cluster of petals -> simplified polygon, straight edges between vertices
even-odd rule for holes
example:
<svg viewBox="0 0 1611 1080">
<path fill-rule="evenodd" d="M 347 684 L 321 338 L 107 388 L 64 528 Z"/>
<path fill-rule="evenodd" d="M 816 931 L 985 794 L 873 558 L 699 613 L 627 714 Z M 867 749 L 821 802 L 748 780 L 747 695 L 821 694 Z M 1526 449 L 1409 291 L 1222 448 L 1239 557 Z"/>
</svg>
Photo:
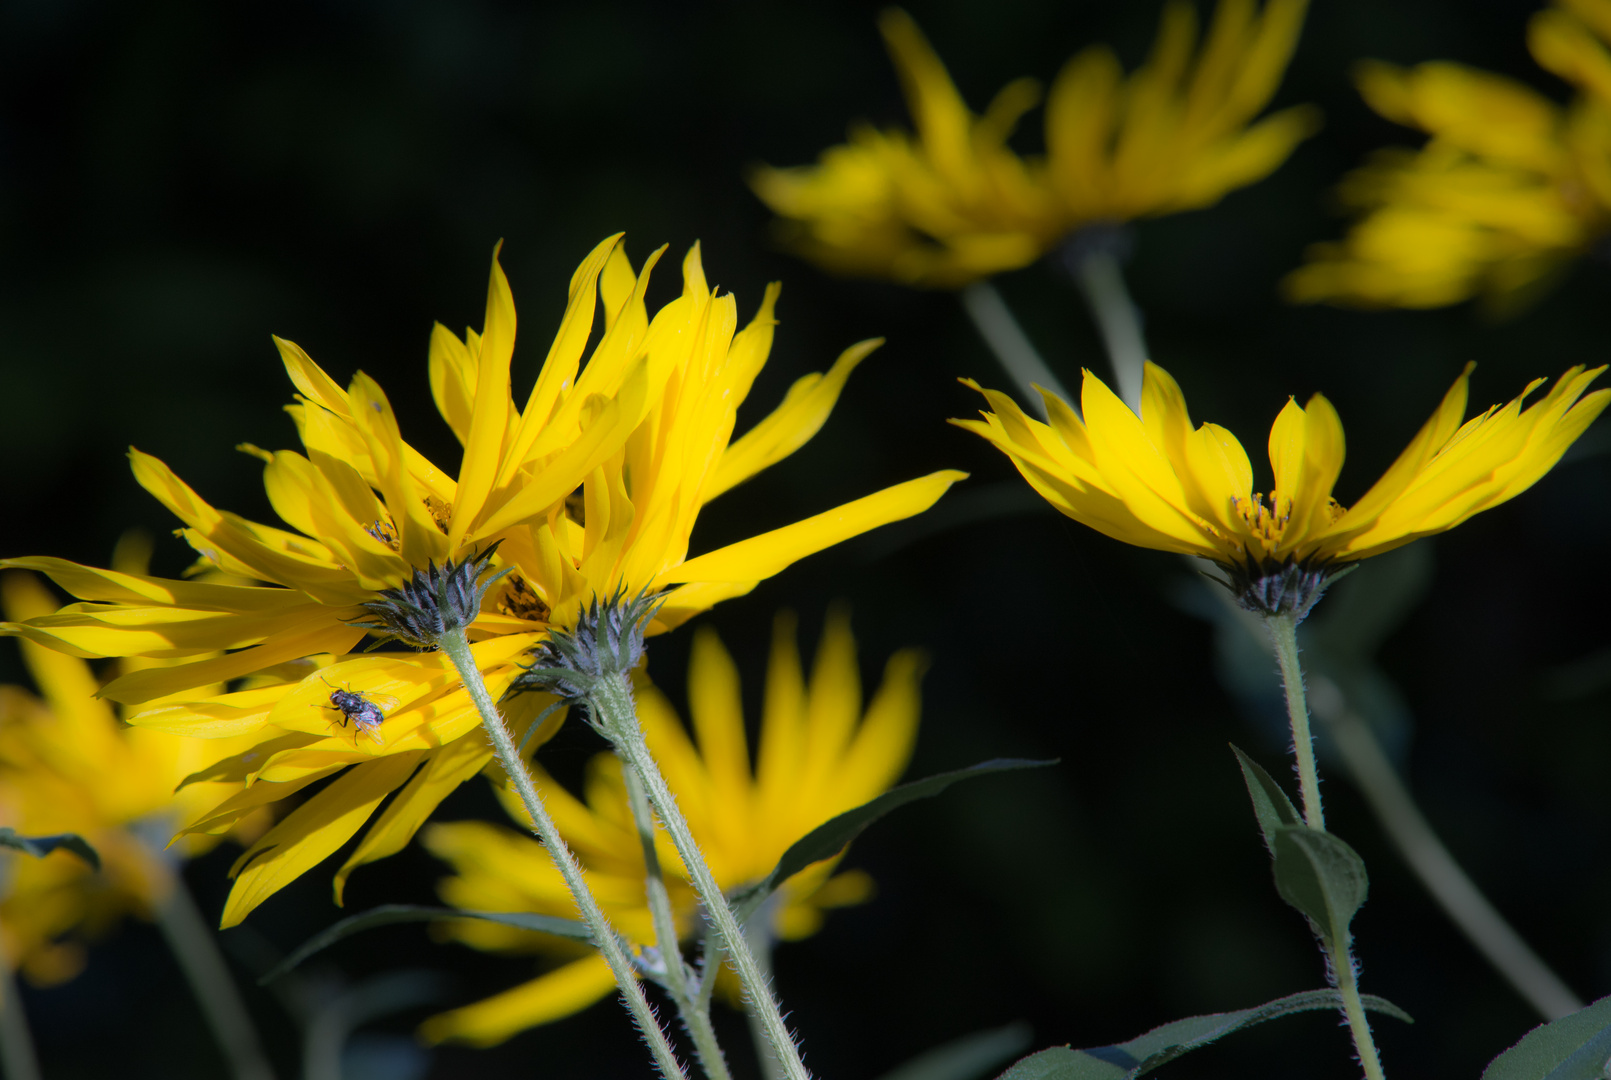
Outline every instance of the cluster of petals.
<svg viewBox="0 0 1611 1080">
<path fill-rule="evenodd" d="M 885 13 L 880 26 L 900 75 L 917 133 L 855 126 L 847 143 L 827 149 L 815 166 L 757 170 L 752 188 L 778 214 L 785 243 L 831 270 L 948 288 L 1030 263 L 1086 224 L 1123 221 L 1203 207 L 1271 173 L 1319 123 L 1312 107 L 1289 108 L 1254 122 L 1276 91 L 1302 27 L 1305 0 L 1272 0 L 1259 12 L 1251 0 L 1222 0 L 1199 51 L 1194 8 L 1178 1 L 1167 5 L 1151 57 L 1128 78 L 1106 46 L 1092 46 L 1070 60 L 1053 83 L 1045 107 L 1045 157 L 1022 158 L 1007 145 L 1018 121 L 1040 98 L 1035 82 L 1021 78 L 1001 90 L 982 117 L 970 112 L 941 62 L 909 16 L 898 10 Z"/>
<path fill-rule="evenodd" d="M 923 658 L 906 650 L 889 658 L 882 683 L 864 710 L 855 645 L 845 613 L 831 611 L 808 682 L 802 670 L 791 616 L 780 616 L 775 630 L 755 765 L 747 748 L 738 669 L 714 632 L 702 627 L 694 642 L 688 681 L 692 740 L 667 699 L 648 685 L 638 690 L 639 713 L 649 744 L 717 880 L 727 892 L 766 877 L 789 846 L 818 825 L 881 794 L 899 777 L 909 760 L 918 726 Z M 598 953 L 572 943 L 487 922 L 452 923 L 454 936 L 475 948 L 511 952 L 541 951 L 561 962 L 530 982 L 428 1020 L 422 1032 L 430 1040 L 492 1045 L 530 1027 L 568 1016 L 615 990 L 613 974 Z M 591 762 L 583 801 L 538 771 L 539 786 L 561 832 L 583 863 L 589 883 L 616 929 L 637 945 L 654 945 L 654 930 L 644 891 L 645 862 L 616 756 L 605 752 Z M 445 901 L 465 910 L 527 912 L 574 918 L 574 904 L 558 871 L 543 849 L 525 833 L 482 821 L 430 825 L 424 843 L 457 872 L 439 888 Z M 862 902 L 871 896 L 872 882 L 862 871 L 836 872 L 838 858 L 814 864 L 786 881 L 768 909 L 772 932 L 786 941 L 815 934 L 827 909 Z M 668 838 L 661 832 L 658 851 L 680 933 L 691 938 L 702 928 L 698 899 Z M 511 816 L 526 821 L 517 799 L 504 791 Z"/>
<path fill-rule="evenodd" d="M 830 371 L 798 379 L 777 408 L 734 441 L 735 415 L 770 352 L 778 287 L 770 286 L 755 318 L 740 329 L 735 299 L 707 285 L 697 245 L 683 261 L 683 293 L 650 317 L 643 298 L 658 251 L 635 272 L 615 235 L 600 243 L 571 277 L 566 314 L 523 406 L 513 398 L 510 373 L 517 319 L 508 281 L 494 257 L 484 328 L 460 338 L 438 324 L 430 343 L 429 380 L 438 409 L 464 448 L 456 478 L 405 442 L 386 394 L 361 371 L 344 390 L 296 345 L 275 339 L 299 398 L 290 408 L 306 453 L 241 448 L 263 460 L 269 500 L 288 528 L 260 524 L 212 507 L 156 458 L 132 452 L 137 480 L 179 518 L 202 567 L 250 584 L 168 579 L 92 568 L 49 558 L 12 559 L 7 564 L 42 571 L 81 601 L 51 615 L 7 623 L 0 630 L 80 656 L 162 657 L 170 663 L 125 674 L 100 690 L 105 697 L 136 707 L 133 724 L 203 738 L 256 735 L 253 749 L 221 762 L 206 778 L 246 784 L 243 790 L 188 823 L 189 832 L 220 833 L 244 816 L 339 773 L 243 854 L 223 922 L 228 926 L 353 837 L 393 791 L 397 793 L 336 876 L 337 898 L 353 868 L 401 850 L 445 795 L 487 765 L 493 756 L 471 699 L 444 653 L 352 652 L 364 636 L 362 603 L 408 582 L 415 571 L 497 547 L 492 567 L 506 571 L 468 631 L 475 660 L 494 698 L 506 692 L 550 627 L 568 628 L 588 600 L 624 589 L 668 592 L 650 633 L 663 632 L 826 546 L 928 508 L 962 474 L 948 471 L 900 484 L 784 527 L 689 558 L 690 535 L 702 506 L 798 449 L 821 427 L 851 372 L 878 342 L 851 346 Z M 331 705 L 336 689 L 393 702 L 375 739 L 362 738 Z M 531 692 L 508 701 L 505 714 L 521 736 L 551 699 Z"/>
<path fill-rule="evenodd" d="M 84 940 L 112 928 L 125 912 L 149 917 L 175 885 L 170 861 L 199 854 L 217 841 L 213 836 L 186 837 L 165 853 L 163 848 L 177 823 L 230 795 L 240 784 L 194 783 L 175 793 L 181 782 L 224 756 L 246 748 L 246 739 L 205 741 L 124 725 L 109 703 L 95 696 L 99 680 L 87 662 L 24 640 L 21 654 L 40 696 L 18 686 L 0 685 L 0 824 L 28 837 L 73 833 L 86 838 L 102 860 L 99 872 L 67 851 L 40 858 L 12 855 L 5 861 L 6 891 L 0 905 L 3 956 L 36 984 L 50 985 L 73 977 L 84 963 Z M 53 612 L 57 601 L 33 575 L 14 571 L 0 577 L 0 592 L 7 618 L 23 619 Z M 249 838 L 268 824 L 262 816 L 237 823 L 236 836 Z"/>
<path fill-rule="evenodd" d="M 1332 497 L 1345 457 L 1344 430 L 1327 398 L 1315 393 L 1304 407 L 1289 399 L 1271 428 L 1268 447 L 1274 483 L 1268 495 L 1255 491 L 1251 460 L 1235 436 L 1215 423 L 1193 426 L 1179 385 L 1161 367 L 1147 363 L 1139 417 L 1088 370 L 1084 375 L 1080 414 L 1057 396 L 1043 392 L 1050 422 L 1035 421 L 1005 394 L 981 389 L 993 409 L 980 420 L 951 421 L 984 437 L 1007 454 L 1027 481 L 1060 512 L 1118 540 L 1138 546 L 1203 557 L 1235 571 L 1267 572 L 1283 566 L 1325 567 L 1364 559 L 1450 528 L 1523 492 L 1546 474 L 1611 400 L 1611 390 L 1584 391 L 1605 368 L 1572 367 L 1531 406 L 1524 400 L 1546 380 L 1535 380 L 1515 399 L 1465 421 L 1471 365 L 1461 374 L 1434 413 L 1382 477 L 1349 508 Z"/>
<path fill-rule="evenodd" d="M 1502 310 L 1526 301 L 1611 232 L 1611 51 L 1611 0 L 1561 0 L 1558 7 L 1533 16 L 1528 41 L 1537 63 L 1571 83 L 1579 92 L 1565 108 L 1513 79 L 1447 62 L 1424 63 L 1408 70 L 1377 62 L 1362 64 L 1356 78 L 1366 102 L 1383 117 L 1432 136 L 1419 150 L 1385 149 L 1343 181 L 1339 196 L 1360 217 L 1343 240 L 1313 245 L 1304 264 L 1284 284 L 1290 298 L 1371 307 L 1431 308 L 1479 297 Z"/>
</svg>

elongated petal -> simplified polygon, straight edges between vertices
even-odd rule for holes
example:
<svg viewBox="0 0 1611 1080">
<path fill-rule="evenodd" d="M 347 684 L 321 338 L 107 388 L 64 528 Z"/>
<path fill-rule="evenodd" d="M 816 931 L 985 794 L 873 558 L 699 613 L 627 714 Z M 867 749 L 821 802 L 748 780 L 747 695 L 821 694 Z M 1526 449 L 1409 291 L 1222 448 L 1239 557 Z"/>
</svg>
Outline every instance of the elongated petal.
<svg viewBox="0 0 1611 1080">
<path fill-rule="evenodd" d="M 420 1037 L 429 1043 L 460 1042 L 479 1047 L 493 1046 L 528 1028 L 572 1015 L 605 996 L 615 987 L 614 975 L 602 957 L 595 956 L 570 963 L 548 974 L 478 1003 L 430 1018 L 421 1025 Z"/>
</svg>

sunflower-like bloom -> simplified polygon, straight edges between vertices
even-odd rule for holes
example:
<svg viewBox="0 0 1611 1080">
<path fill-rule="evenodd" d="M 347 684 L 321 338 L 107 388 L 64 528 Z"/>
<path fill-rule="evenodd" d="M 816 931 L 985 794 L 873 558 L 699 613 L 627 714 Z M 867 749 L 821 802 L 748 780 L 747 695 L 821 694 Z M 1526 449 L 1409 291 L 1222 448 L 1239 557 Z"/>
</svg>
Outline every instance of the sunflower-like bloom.
<svg viewBox="0 0 1611 1080">
<path fill-rule="evenodd" d="M 798 449 L 822 426 L 849 374 L 877 342 L 852 346 L 828 373 L 799 379 L 778 408 L 733 442 L 736 412 L 769 354 L 778 286 L 770 286 L 755 318 L 740 330 L 735 300 L 707 286 L 696 245 L 683 262 L 683 293 L 649 318 L 643 298 L 655 257 L 635 273 L 616 236 L 600 243 L 572 276 L 566 314 L 523 408 L 512 397 L 509 371 L 517 321 L 508 282 L 494 258 L 484 329 L 459 338 L 438 324 L 430 341 L 430 385 L 439 410 L 465 448 L 456 479 L 405 442 L 381 387 L 360 372 L 345 391 L 294 344 L 276 340 L 300 399 L 290 409 L 307 453 L 243 448 L 264 460 L 268 497 L 288 530 L 217 511 L 153 457 L 133 451 L 136 479 L 180 518 L 200 564 L 268 586 L 180 581 L 94 569 L 55 559 L 13 559 L 4 564 L 41 570 L 82 601 L 57 614 L 2 625 L 0 630 L 80 656 L 157 656 L 181 662 L 125 675 L 100 690 L 111 700 L 143 706 L 131 723 L 196 737 L 256 735 L 254 748 L 223 763 L 207 778 L 246 782 L 244 790 L 188 823 L 188 831 L 217 833 L 257 809 L 336 776 L 243 854 L 223 921 L 228 926 L 353 837 L 392 792 L 399 792 L 336 875 L 336 898 L 353 868 L 400 850 L 442 798 L 492 760 L 474 704 L 443 652 L 349 653 L 365 634 L 373 603 L 445 568 L 499 574 L 467 630 L 476 664 L 494 698 L 508 691 L 529 651 L 554 627 L 568 628 L 585 602 L 621 589 L 670 592 L 649 633 L 663 632 L 724 599 L 743 594 L 804 555 L 928 508 L 962 473 L 942 472 L 892 487 L 785 527 L 689 559 L 689 537 L 702 505 Z M 522 693 L 505 707 L 518 736 L 525 733 L 549 697 Z M 604 329 L 584 368 L 580 363 L 601 303 Z M 254 676 L 272 683 L 218 693 L 215 684 Z"/>
<path fill-rule="evenodd" d="M 971 114 L 940 61 L 909 16 L 898 10 L 887 11 L 879 23 L 902 82 L 917 134 L 853 126 L 848 143 L 825 150 L 816 166 L 757 170 L 750 183 L 781 219 L 784 242 L 830 270 L 950 288 L 1031 263 L 1085 224 L 1125 221 L 1204 207 L 1272 172 L 1319 123 L 1312 107 L 1290 108 L 1253 123 L 1275 92 L 1302 28 L 1305 0 L 1272 0 L 1258 13 L 1251 0 L 1222 0 L 1202 48 L 1194 53 L 1197 19 L 1189 3 L 1169 3 L 1150 59 L 1127 79 L 1110 48 L 1093 45 L 1069 61 L 1052 86 L 1045 111 L 1045 158 L 1022 159 L 1007 145 L 1018 120 L 1040 97 L 1033 80 L 1014 80 L 998 94 L 982 117 Z"/>
<path fill-rule="evenodd" d="M 1433 308 L 1480 296 L 1497 311 L 1523 303 L 1611 233 L 1611 56 L 1602 42 L 1611 41 L 1611 1 L 1569 0 L 1558 9 L 1536 15 L 1528 39 L 1538 63 L 1575 84 L 1581 90 L 1566 108 L 1511 79 L 1451 63 L 1426 63 L 1407 70 L 1376 62 L 1360 65 L 1356 83 L 1369 106 L 1384 117 L 1432 136 L 1420 150 L 1387 149 L 1345 179 L 1339 191 L 1343 203 L 1361 216 L 1343 241 L 1313 245 L 1305 265 L 1288 276 L 1284 286 L 1290 299 L 1372 307 Z"/>
<path fill-rule="evenodd" d="M 240 788 L 239 784 L 196 782 L 175 793 L 181 781 L 248 743 L 238 738 L 210 742 L 123 725 L 109 704 L 95 696 L 98 681 L 86 662 L 24 640 L 23 658 L 42 698 L 18 686 L 0 686 L 0 823 L 28 836 L 72 832 L 84 836 L 103 859 L 99 873 L 74 856 L 56 853 L 43 860 L 7 853 L 0 890 L 0 927 L 5 958 L 36 984 L 53 984 L 73 977 L 84 964 L 83 939 L 99 936 L 127 912 L 149 917 L 175 885 L 170 860 L 198 855 L 218 840 L 213 836 L 188 837 L 162 852 L 177 825 Z M 21 619 L 53 612 L 57 603 L 33 576 L 14 572 L 0 576 L 0 595 L 8 618 Z M 267 824 L 263 813 L 236 823 L 236 836 L 251 838 Z"/>
<path fill-rule="evenodd" d="M 752 768 L 745 737 L 738 670 L 715 634 L 703 627 L 695 639 L 688 681 L 694 740 L 690 740 L 672 705 L 649 685 L 638 689 L 639 712 L 650 744 L 718 882 L 726 892 L 767 876 L 790 845 L 818 825 L 881 794 L 899 777 L 910 757 L 920 712 L 919 684 L 926 664 L 918 653 L 903 650 L 889 660 L 882 683 L 864 713 L 854 641 L 844 612 L 829 614 L 808 685 L 803 677 L 791 616 L 780 616 L 775 627 L 756 765 Z M 604 997 L 616 986 L 609 968 L 594 951 L 572 943 L 486 922 L 454 923 L 454 936 L 478 948 L 516 952 L 536 950 L 561 959 L 560 965 L 524 985 L 426 1021 L 426 1038 L 493 1045 L 527 1028 L 567 1016 Z M 600 753 L 590 765 L 584 804 L 546 776 L 538 777 L 544 798 L 615 927 L 637 945 L 653 945 L 654 930 L 645 895 L 645 862 L 616 756 Z M 535 912 L 572 917 L 575 909 L 560 875 L 542 848 L 527 836 L 489 823 L 467 822 L 430 826 L 425 844 L 457 870 L 439 889 L 446 902 L 467 910 Z M 836 872 L 838 857 L 817 863 L 787 880 L 766 909 L 776 936 L 793 941 L 817 932 L 826 909 L 864 902 L 872 893 L 872 880 L 862 871 Z M 657 854 L 667 881 L 680 934 L 692 937 L 702 926 L 697 897 L 669 840 L 661 832 Z M 511 815 L 524 818 L 518 804 L 508 799 Z"/>
<path fill-rule="evenodd" d="M 1160 366 L 1146 364 L 1140 416 L 1132 412 L 1092 373 L 1085 371 L 1082 392 L 1083 419 L 1062 399 L 1044 392 L 1050 423 L 1032 420 L 1005 394 L 981 389 L 993 409 L 980 420 L 952 420 L 1000 448 L 1036 490 L 1063 514 L 1128 544 L 1202 557 L 1219 565 L 1242 605 L 1263 614 L 1304 614 L 1333 576 L 1347 565 L 1450 528 L 1519 494 L 1540 479 L 1611 401 L 1611 390 L 1584 391 L 1605 368 L 1573 367 L 1530 407 L 1523 401 L 1546 380 L 1535 380 L 1515 399 L 1464 422 L 1471 365 L 1455 382 L 1434 414 L 1384 475 L 1351 507 L 1343 508 L 1331 494 L 1344 462 L 1344 435 L 1339 417 L 1327 398 L 1315 393 L 1304 407 L 1290 399 L 1273 424 L 1267 445 L 1275 484 L 1268 495 L 1255 491 L 1251 462 L 1234 434 L 1210 422 L 1193 428 L 1180 387 Z"/>
</svg>

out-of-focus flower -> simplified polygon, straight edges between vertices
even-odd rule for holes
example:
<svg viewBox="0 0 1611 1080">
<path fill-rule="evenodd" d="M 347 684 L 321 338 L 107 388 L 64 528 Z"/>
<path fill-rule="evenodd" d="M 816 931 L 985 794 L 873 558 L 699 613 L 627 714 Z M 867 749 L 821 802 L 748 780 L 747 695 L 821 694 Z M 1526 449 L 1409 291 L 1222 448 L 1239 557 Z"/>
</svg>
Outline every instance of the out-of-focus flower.
<svg viewBox="0 0 1611 1080">
<path fill-rule="evenodd" d="M 1540 399 L 1524 409 L 1523 400 L 1546 380 L 1535 380 L 1515 399 L 1464 422 L 1471 366 L 1458 378 L 1434 414 L 1384 475 L 1351 508 L 1342 507 L 1331 494 L 1345 459 L 1342 424 L 1329 400 L 1316 393 L 1304 408 L 1289 400 L 1272 427 L 1268 447 L 1275 485 L 1268 495 L 1254 491 L 1251 461 L 1233 434 L 1212 422 L 1193 428 L 1180 387 L 1161 367 L 1147 364 L 1140 416 L 1132 412 L 1095 376 L 1085 371 L 1082 396 L 1083 421 L 1065 401 L 1046 394 L 1050 423 L 1034 421 L 1003 393 L 981 390 L 994 410 L 979 420 L 952 420 L 1001 448 L 1037 491 L 1063 514 L 1128 544 L 1202 557 L 1219 565 L 1243 606 L 1269 615 L 1306 611 L 1333 576 L 1349 564 L 1450 528 L 1519 494 L 1540 479 L 1611 401 L 1611 390 L 1584 391 L 1605 368 L 1570 368 Z"/>
<path fill-rule="evenodd" d="M 1574 260 L 1595 248 L 1611 231 L 1611 58 L 1602 42 L 1611 40 L 1611 1 L 1569 0 L 1558 9 L 1536 15 L 1528 40 L 1537 62 L 1576 85 L 1580 92 L 1566 108 L 1511 79 L 1451 63 L 1426 63 L 1408 70 L 1373 62 L 1361 65 L 1356 79 L 1367 104 L 1384 117 L 1432 136 L 1420 150 L 1385 149 L 1343 181 L 1339 193 L 1344 204 L 1361 216 L 1342 241 L 1313 245 L 1305 265 L 1288 276 L 1284 286 L 1290 299 L 1373 307 L 1432 308 L 1480 296 L 1498 310 L 1527 301 Z"/>
<path fill-rule="evenodd" d="M 1290 108 L 1253 122 L 1275 93 L 1302 27 L 1305 0 L 1273 0 L 1257 12 L 1251 0 L 1222 0 L 1201 49 L 1196 51 L 1196 15 L 1188 3 L 1167 4 L 1151 58 L 1127 79 L 1110 49 L 1094 45 L 1073 58 L 1058 76 L 1047 99 L 1044 158 L 1021 158 L 1007 145 L 1014 127 L 1040 97 L 1035 82 L 1020 78 L 1000 91 L 983 116 L 973 116 L 915 23 L 901 10 L 888 11 L 879 23 L 901 78 L 917 134 L 855 125 L 848 143 L 828 148 L 815 166 L 758 169 L 750 180 L 755 191 L 780 217 L 784 243 L 831 270 L 948 288 L 1029 264 L 1084 225 L 1119 222 L 1204 207 L 1272 172 L 1319 123 L 1312 107 Z"/>
<path fill-rule="evenodd" d="M 0 823 L 31 835 L 71 832 L 85 836 L 103 860 L 100 872 L 67 854 L 38 859 L 7 854 L 0 869 L 0 927 L 5 957 L 34 983 L 51 984 L 73 977 L 83 964 L 83 940 L 101 935 L 128 912 L 148 918 L 175 885 L 171 861 L 200 854 L 217 842 L 217 836 L 184 837 L 165 853 L 162 849 L 182 822 L 240 788 L 240 783 L 198 782 L 174 792 L 184 779 L 249 744 L 240 738 L 210 741 L 123 725 L 107 702 L 96 697 L 98 682 L 87 662 L 23 640 L 23 658 L 42 698 L 19 686 L 0 686 Z M 0 577 L 0 594 L 7 618 L 26 619 L 55 611 L 55 600 L 32 575 L 11 571 Z M 235 822 L 235 836 L 249 840 L 266 827 L 266 811 Z"/>
<path fill-rule="evenodd" d="M 848 617 L 830 613 L 808 686 L 802 675 L 792 617 L 780 616 L 775 631 L 756 764 L 749 762 L 737 669 L 714 633 L 704 629 L 696 636 L 688 679 L 694 741 L 690 740 L 670 703 L 647 683 L 638 688 L 639 712 L 651 747 L 718 881 L 726 891 L 765 878 L 790 845 L 821 823 L 882 793 L 899 777 L 910 757 L 919 717 L 923 658 L 908 650 L 891 657 L 882 684 L 865 711 Z M 426 1021 L 425 1037 L 487 1045 L 585 1008 L 615 987 L 610 970 L 595 952 L 573 943 L 484 922 L 453 923 L 455 937 L 478 948 L 517 952 L 535 950 L 561 959 L 561 965 L 519 987 Z M 583 862 L 590 885 L 619 932 L 639 945 L 653 945 L 654 932 L 645 894 L 645 862 L 616 757 L 606 752 L 591 762 L 584 803 L 542 774 L 538 784 L 566 839 Z M 431 825 L 426 846 L 452 864 L 458 876 L 443 880 L 440 893 L 447 902 L 468 910 L 535 912 L 570 917 L 575 910 L 559 873 L 542 848 L 525 835 L 484 822 Z M 825 909 L 863 902 L 871 896 L 872 882 L 863 871 L 836 872 L 838 858 L 816 863 L 788 880 L 766 908 L 773 933 L 785 940 L 803 939 L 819 929 Z M 680 933 L 687 937 L 699 930 L 698 899 L 667 836 L 656 838 Z M 514 799 L 505 799 L 512 815 L 523 816 Z"/>
<path fill-rule="evenodd" d="M 683 262 L 684 292 L 649 318 L 643 299 L 654 257 L 635 274 L 615 236 L 600 243 L 573 275 L 562 325 L 523 408 L 512 398 L 509 370 L 517 320 L 505 275 L 494 258 L 485 327 L 460 339 L 438 324 L 431 339 L 430 382 L 439 410 L 465 448 L 457 479 L 404 442 L 384 392 L 361 372 L 345 392 L 295 345 L 276 339 L 300 399 L 291 409 L 307 453 L 242 448 L 263 459 L 269 500 L 293 531 L 258 524 L 210 506 L 153 457 L 133 451 L 136 478 L 186 524 L 181 532 L 202 557 L 198 564 L 269 586 L 180 581 L 100 570 L 48 558 L 11 559 L 2 565 L 41 570 L 82 601 L 59 613 L 0 625 L 0 630 L 79 656 L 150 656 L 183 661 L 124 675 L 102 689 L 106 698 L 142 707 L 134 724 L 199 737 L 256 735 L 252 750 L 221 763 L 207 778 L 246 783 L 245 789 L 189 822 L 189 832 L 218 833 L 257 809 L 335 777 L 243 854 L 222 922 L 227 926 L 343 845 L 398 791 L 336 876 L 337 900 L 352 869 L 401 850 L 441 799 L 493 759 L 473 702 L 444 653 L 351 653 L 372 614 L 361 606 L 447 563 L 483 565 L 493 543 L 499 545 L 487 571 L 505 570 L 468 630 L 475 661 L 495 699 L 510 688 L 523 658 L 552 626 L 568 627 L 588 600 L 618 590 L 670 590 L 649 633 L 662 632 L 822 548 L 926 509 L 963 473 L 945 471 L 886 489 L 801 521 L 689 559 L 689 535 L 703 505 L 800 448 L 823 424 L 850 372 L 878 343 L 853 345 L 828 373 L 799 379 L 778 408 L 733 442 L 736 413 L 769 354 L 778 286 L 770 286 L 752 323 L 739 330 L 736 301 L 707 286 L 697 245 Z M 518 736 L 527 731 L 550 697 L 521 693 L 505 707 Z M 364 738 L 336 694 L 389 704 Z M 580 365 L 601 301 L 605 325 L 585 368 Z M 254 676 L 274 683 L 223 692 L 217 684 Z"/>
</svg>

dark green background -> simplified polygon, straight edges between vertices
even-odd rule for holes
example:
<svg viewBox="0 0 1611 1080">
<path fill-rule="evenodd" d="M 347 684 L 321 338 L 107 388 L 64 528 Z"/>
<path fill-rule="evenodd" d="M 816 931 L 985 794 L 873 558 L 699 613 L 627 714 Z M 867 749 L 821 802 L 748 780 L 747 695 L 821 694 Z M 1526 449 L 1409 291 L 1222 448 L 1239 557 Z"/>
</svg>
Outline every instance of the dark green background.
<svg viewBox="0 0 1611 1080">
<path fill-rule="evenodd" d="M 1177 1016 L 1246 1006 L 1323 982 L 1321 962 L 1300 919 L 1275 897 L 1228 739 L 1286 778 L 1280 728 L 1251 722 L 1215 679 L 1210 629 L 1171 598 L 1189 577 L 1176 559 L 1111 543 L 1034 502 L 1000 454 L 943 421 L 979 406 L 956 376 L 1005 382 L 950 295 L 832 279 L 770 247 L 766 214 L 740 180 L 751 163 L 802 164 L 858 118 L 906 122 L 869 6 L 849 4 L 127 3 L 16 0 L 0 11 L 0 357 L 3 554 L 48 553 L 101 564 L 130 525 L 158 534 L 157 570 L 175 573 L 190 560 L 165 512 L 129 479 L 125 447 L 156 453 L 216 505 L 269 520 L 258 465 L 233 444 L 295 445 L 271 331 L 299 342 L 340 381 L 360 367 L 384 384 L 413 443 L 450 468 L 458 452 L 429 399 L 424 364 L 431 321 L 480 326 L 489 253 L 499 237 L 522 320 L 515 381 L 523 393 L 553 334 L 571 269 L 600 237 L 623 228 L 634 259 L 670 242 L 650 302 L 675 296 L 679 255 L 699 238 L 711 280 L 736 292 L 746 318 L 769 280 L 785 280 L 777 342 L 741 425 L 858 338 L 887 335 L 815 443 L 710 509 L 695 537 L 703 550 L 943 466 L 973 472 L 932 515 L 815 557 L 706 617 L 736 651 L 756 703 L 772 612 L 793 606 L 811 643 L 831 598 L 853 603 L 869 689 L 893 649 L 917 643 L 934 657 L 915 776 L 1002 754 L 1061 757 L 1059 769 L 983 781 L 878 826 L 849 855 L 879 880 L 881 895 L 778 954 L 778 982 L 813 1069 L 834 1080 L 868 1080 L 945 1038 L 1026 1018 L 1037 1043 L 1108 1044 Z M 1345 418 L 1352 453 L 1338 495 L 1355 499 L 1419 425 L 1467 359 L 1480 360 L 1472 403 L 1508 400 L 1528 378 L 1605 360 L 1606 268 L 1585 264 L 1529 313 L 1499 324 L 1471 309 L 1375 314 L 1283 306 L 1274 287 L 1307 243 L 1339 233 L 1327 190 L 1372 147 L 1415 139 L 1365 111 L 1347 79 L 1355 58 L 1454 59 L 1509 73 L 1564 99 L 1523 48 L 1530 3 L 1369 1 L 1319 5 L 1276 103 L 1320 103 L 1327 127 L 1274 176 L 1208 210 L 1141 224 L 1130 276 L 1155 356 L 1179 378 L 1195 412 L 1238 431 L 1256 461 L 1285 396 L 1325 390 Z M 1408 774 L 1429 815 L 1478 882 L 1586 999 L 1611 991 L 1607 679 L 1567 698 L 1547 693 L 1551 670 L 1606 650 L 1611 470 L 1603 422 L 1578 457 L 1523 497 L 1436 541 L 1432 591 L 1384 653 L 1418 724 L 1405 735 Z M 1537 1020 L 1431 906 L 1340 777 L 1327 783 L 1331 825 L 1367 858 L 1373 895 L 1356 923 L 1365 986 L 1419 1018 L 1378 1025 L 1390 1075 L 1471 1076 Z M 48 1076 L 221 1076 L 222 1064 L 154 930 L 135 925 L 97 951 L 83 977 L 26 997 Z M 1084 43 L 1109 39 L 1133 67 L 1153 35 L 1156 4 L 949 3 L 912 6 L 976 109 L 1012 76 L 1048 78 Z M 417 1009 L 366 1028 L 367 1077 L 645 1076 L 621 1010 L 603 1005 L 490 1050 L 409 1051 Z M 338 948 L 312 974 L 327 987 L 402 967 L 448 972 L 443 1005 L 470 1001 L 530 977 L 531 963 L 430 944 L 423 930 L 397 927 Z M 1357 1076 L 1334 1018 L 1320 1013 L 1261 1028 L 1171 1067 L 1176 1077 Z M 1059 275 L 1040 265 L 1002 279 L 1000 286 L 1064 379 L 1104 363 L 1089 318 Z M 255 955 L 287 949 L 334 920 L 327 865 L 285 891 L 224 938 L 245 974 Z M 441 866 L 416 849 L 356 876 L 348 908 L 430 898 Z M 296 1071 L 297 1034 L 272 997 L 249 990 L 283 1077 Z M 688 634 L 655 642 L 650 671 L 680 699 Z M 575 775 L 597 740 L 575 724 L 544 754 L 561 775 Z M 228 851 L 193 865 L 189 878 L 210 913 L 222 907 Z M 497 812 L 478 780 L 443 807 L 447 820 Z M 740 1075 L 752 1075 L 742 1024 L 723 1024 Z M 1020 144 L 1039 149 L 1038 110 Z"/>
</svg>

